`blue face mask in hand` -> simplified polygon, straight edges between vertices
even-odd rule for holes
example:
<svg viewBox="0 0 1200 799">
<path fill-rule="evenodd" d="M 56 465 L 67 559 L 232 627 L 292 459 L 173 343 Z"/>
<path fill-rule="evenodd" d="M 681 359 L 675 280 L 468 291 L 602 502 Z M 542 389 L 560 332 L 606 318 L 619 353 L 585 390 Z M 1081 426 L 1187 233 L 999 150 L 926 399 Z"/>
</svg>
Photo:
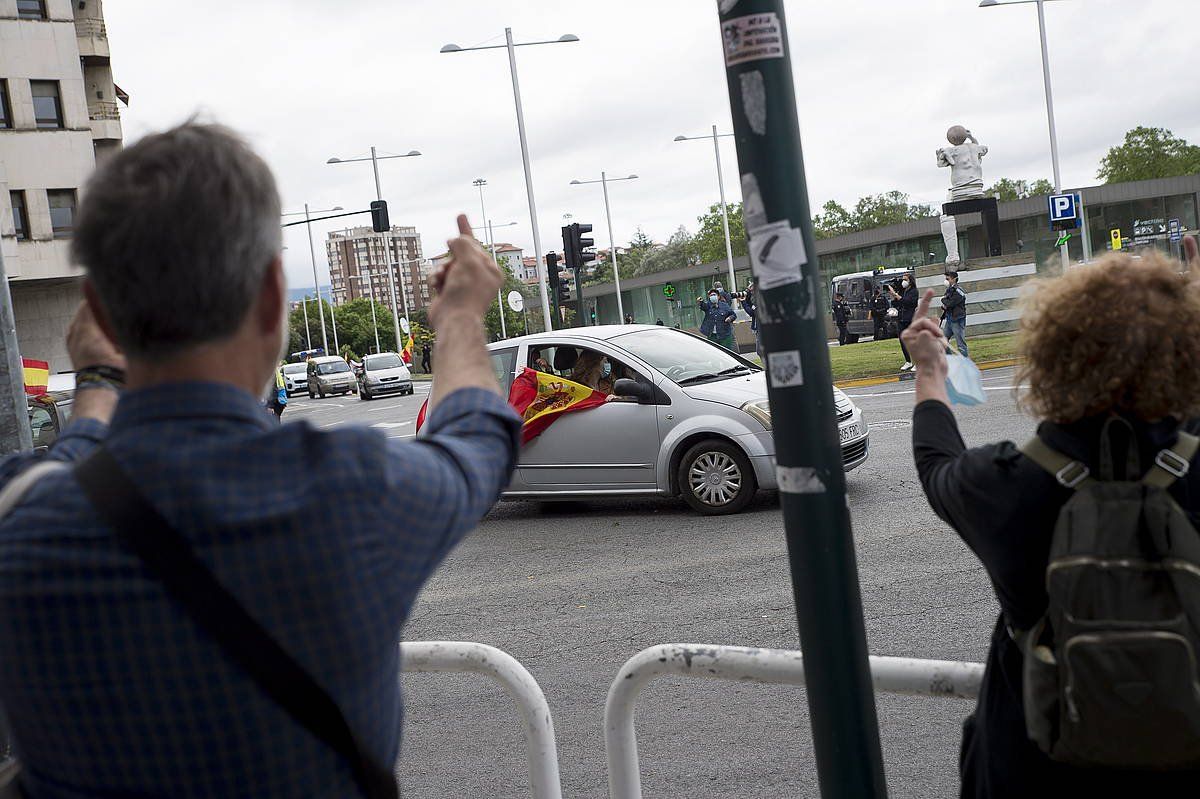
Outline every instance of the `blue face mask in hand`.
<svg viewBox="0 0 1200 799">
<path fill-rule="evenodd" d="M 970 359 L 956 353 L 948 353 L 946 357 L 948 366 L 946 381 L 946 388 L 951 404 L 968 406 L 981 404 L 986 402 L 987 396 L 983 386 L 981 373 L 977 366 Z"/>
</svg>

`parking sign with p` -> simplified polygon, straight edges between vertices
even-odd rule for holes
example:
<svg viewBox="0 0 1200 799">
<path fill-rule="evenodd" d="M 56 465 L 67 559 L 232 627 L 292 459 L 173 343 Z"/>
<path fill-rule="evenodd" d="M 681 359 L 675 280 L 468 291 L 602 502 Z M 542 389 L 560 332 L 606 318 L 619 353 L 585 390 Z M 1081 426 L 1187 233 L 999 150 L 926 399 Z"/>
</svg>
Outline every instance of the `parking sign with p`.
<svg viewBox="0 0 1200 799">
<path fill-rule="evenodd" d="M 1052 230 L 1065 230 L 1079 227 L 1078 196 L 1074 193 L 1063 193 L 1048 195 L 1049 219 Z"/>
</svg>

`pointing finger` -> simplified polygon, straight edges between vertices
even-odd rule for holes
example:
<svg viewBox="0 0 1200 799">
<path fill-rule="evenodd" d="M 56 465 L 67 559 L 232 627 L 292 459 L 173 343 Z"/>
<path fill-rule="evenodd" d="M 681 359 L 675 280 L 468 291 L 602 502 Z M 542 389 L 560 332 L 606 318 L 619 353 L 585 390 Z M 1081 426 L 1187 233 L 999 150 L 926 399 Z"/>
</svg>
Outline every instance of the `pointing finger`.
<svg viewBox="0 0 1200 799">
<path fill-rule="evenodd" d="M 934 293 L 933 289 L 927 289 L 923 296 L 920 300 L 914 315 L 914 318 L 922 319 L 928 316 Z"/>
<path fill-rule="evenodd" d="M 465 214 L 459 214 L 457 218 L 457 224 L 460 235 L 471 237 L 472 233 L 468 218 Z"/>
</svg>

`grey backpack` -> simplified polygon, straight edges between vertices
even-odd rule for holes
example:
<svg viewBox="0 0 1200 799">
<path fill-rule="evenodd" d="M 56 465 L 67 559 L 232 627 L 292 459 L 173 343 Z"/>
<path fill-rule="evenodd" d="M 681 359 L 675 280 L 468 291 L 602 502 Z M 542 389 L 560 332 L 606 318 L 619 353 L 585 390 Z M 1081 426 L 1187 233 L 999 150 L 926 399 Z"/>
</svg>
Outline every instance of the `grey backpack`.
<svg viewBox="0 0 1200 799">
<path fill-rule="evenodd" d="M 1028 735 L 1051 759 L 1076 765 L 1160 770 L 1200 767 L 1200 536 L 1167 489 L 1187 473 L 1200 439 L 1181 431 L 1176 445 L 1159 453 L 1141 481 L 1114 481 L 1107 424 L 1101 444 L 1101 480 L 1092 476 L 1086 466 L 1054 450 L 1036 437 L 1022 448 L 1023 453 L 1075 493 L 1061 508 L 1054 530 L 1045 577 L 1049 601 L 1045 616 L 1030 631 L 1009 630 L 1024 654 L 1024 707 Z M 1126 475 L 1141 474 L 1136 445 L 1130 445 Z"/>
</svg>

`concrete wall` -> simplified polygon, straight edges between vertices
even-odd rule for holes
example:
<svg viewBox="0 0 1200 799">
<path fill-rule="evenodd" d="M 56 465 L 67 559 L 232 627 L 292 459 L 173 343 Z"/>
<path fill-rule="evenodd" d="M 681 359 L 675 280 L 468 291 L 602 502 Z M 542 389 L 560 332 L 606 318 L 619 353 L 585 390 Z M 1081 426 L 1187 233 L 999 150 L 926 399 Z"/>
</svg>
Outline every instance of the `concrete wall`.
<svg viewBox="0 0 1200 799">
<path fill-rule="evenodd" d="M 10 283 L 20 354 L 25 357 L 48 361 L 51 373 L 71 371 L 72 367 L 66 348 L 65 332 L 81 298 L 81 280 L 48 281 L 31 283 L 14 281 Z"/>
</svg>

